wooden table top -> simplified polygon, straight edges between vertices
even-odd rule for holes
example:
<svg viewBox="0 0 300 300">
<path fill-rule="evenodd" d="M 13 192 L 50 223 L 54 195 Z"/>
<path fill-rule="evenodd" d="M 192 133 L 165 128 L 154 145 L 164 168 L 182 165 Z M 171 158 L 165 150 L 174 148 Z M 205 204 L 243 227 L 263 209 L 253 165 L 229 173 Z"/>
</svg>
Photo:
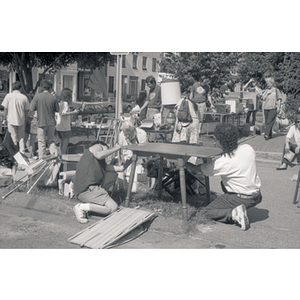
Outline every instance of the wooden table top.
<svg viewBox="0 0 300 300">
<path fill-rule="evenodd" d="M 172 157 L 195 156 L 199 158 L 213 158 L 222 154 L 222 150 L 217 147 L 206 147 L 195 145 L 189 145 L 170 143 L 147 143 L 145 144 L 139 144 L 129 145 L 124 148 L 128 149 L 132 151 L 138 155 L 145 156 L 158 154 L 167 158 Z"/>
</svg>

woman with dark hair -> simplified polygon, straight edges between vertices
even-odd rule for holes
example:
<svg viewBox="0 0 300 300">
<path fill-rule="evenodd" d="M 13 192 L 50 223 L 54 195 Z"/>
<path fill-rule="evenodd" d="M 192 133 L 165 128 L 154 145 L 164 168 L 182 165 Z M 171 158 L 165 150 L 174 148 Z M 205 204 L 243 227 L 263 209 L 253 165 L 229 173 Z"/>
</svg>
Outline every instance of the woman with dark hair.
<svg viewBox="0 0 300 300">
<path fill-rule="evenodd" d="M 71 132 L 71 120 L 70 116 L 73 115 L 78 114 L 80 110 L 76 109 L 73 111 L 70 110 L 69 105 L 72 101 L 72 92 L 73 91 L 68 88 L 64 88 L 61 93 L 59 105 L 59 112 L 55 114 L 57 118 L 56 121 L 56 129 L 58 136 L 60 140 L 60 145 L 61 153 L 66 155 L 69 142 L 70 139 L 72 135 Z"/>
<path fill-rule="evenodd" d="M 221 184 L 224 194 L 220 195 L 205 208 L 204 212 L 207 217 L 220 222 L 229 223 L 238 223 L 242 230 L 247 230 L 250 226 L 246 209 L 255 206 L 262 201 L 262 196 L 260 190 L 261 182 L 256 169 L 255 152 L 251 146 L 247 144 L 238 144 L 238 133 L 237 129 L 233 124 L 226 123 L 216 125 L 214 133 L 217 146 L 221 148 L 224 152 L 220 157 L 213 161 L 200 165 L 196 166 L 186 162 L 186 167 L 195 172 L 201 172 L 208 176 L 215 176 L 219 175 L 221 178 Z"/>
</svg>

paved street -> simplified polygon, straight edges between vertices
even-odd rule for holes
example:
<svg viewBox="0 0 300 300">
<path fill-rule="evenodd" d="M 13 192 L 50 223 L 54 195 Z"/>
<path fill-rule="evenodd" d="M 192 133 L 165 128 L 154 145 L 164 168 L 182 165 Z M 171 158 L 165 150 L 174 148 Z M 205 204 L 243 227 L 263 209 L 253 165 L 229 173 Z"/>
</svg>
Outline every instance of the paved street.
<svg viewBox="0 0 300 300">
<path fill-rule="evenodd" d="M 137 239 L 118 247 L 122 249 L 202 249 L 215 248 L 238 249 L 298 249 L 300 245 L 300 233 L 298 229 L 300 218 L 300 210 L 292 202 L 295 184 L 291 179 L 297 172 L 297 167 L 283 171 L 276 171 L 275 168 L 279 162 L 273 161 L 258 160 L 258 169 L 262 182 L 262 188 L 263 200 L 258 206 L 249 210 L 249 216 L 251 223 L 251 227 L 248 231 L 244 232 L 234 225 L 226 225 L 218 223 L 207 225 L 197 225 L 197 230 L 186 234 L 184 230 L 183 221 L 160 216 L 154 220 L 147 232 Z M 94 222 L 99 220 L 98 216 L 93 216 L 89 224 L 79 224 L 76 220 L 72 210 L 75 200 L 61 200 L 18 193 L 14 193 L 0 202 L 1 210 L 0 248 L 4 249 L 11 248 L 59 249 L 80 248 L 68 242 L 68 238 L 72 236 Z M 220 192 L 219 178 L 211 178 L 211 191 Z"/>
</svg>

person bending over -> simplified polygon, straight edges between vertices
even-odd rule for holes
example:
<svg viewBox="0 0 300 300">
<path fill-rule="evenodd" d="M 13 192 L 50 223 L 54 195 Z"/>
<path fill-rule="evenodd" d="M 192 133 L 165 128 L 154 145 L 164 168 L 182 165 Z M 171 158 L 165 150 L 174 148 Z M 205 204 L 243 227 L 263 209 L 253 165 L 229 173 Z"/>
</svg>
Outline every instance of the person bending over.
<svg viewBox="0 0 300 300">
<path fill-rule="evenodd" d="M 99 141 L 89 147 L 84 153 L 77 166 L 74 182 L 74 193 L 80 201 L 84 202 L 76 205 L 73 209 L 77 219 L 80 223 L 88 223 L 87 214 L 89 212 L 93 212 L 105 216 L 117 210 L 118 206 L 116 202 L 110 197 L 107 191 L 115 182 L 118 176 L 117 172 L 123 172 L 124 168 L 123 166 L 110 165 L 106 163 L 105 158 L 119 150 L 121 146 L 117 145 L 109 150 L 105 143 Z"/>
<path fill-rule="evenodd" d="M 251 146 L 247 144 L 242 144 L 238 145 L 238 133 L 237 129 L 233 124 L 223 123 L 216 126 L 214 133 L 217 146 L 221 148 L 224 152 L 221 156 L 211 162 L 196 166 L 186 162 L 186 166 L 193 171 L 201 171 L 207 176 L 220 176 L 222 189 L 225 193 L 220 195 L 204 209 L 204 213 L 207 217 L 220 222 L 229 223 L 238 223 L 242 230 L 247 230 L 250 226 L 247 214 L 247 208 L 253 207 L 262 201 L 262 196 L 260 191 L 261 181 L 256 169 L 255 152 Z"/>
<path fill-rule="evenodd" d="M 284 150 L 283 148 L 282 162 L 281 166 L 276 169 L 278 170 L 286 170 L 288 165 L 293 166 L 293 162 L 296 158 L 298 163 L 300 163 L 300 114 L 296 114 L 295 119 L 294 118 L 295 124 L 291 126 L 286 136 Z M 291 143 L 290 141 L 293 137 L 296 143 Z"/>
</svg>

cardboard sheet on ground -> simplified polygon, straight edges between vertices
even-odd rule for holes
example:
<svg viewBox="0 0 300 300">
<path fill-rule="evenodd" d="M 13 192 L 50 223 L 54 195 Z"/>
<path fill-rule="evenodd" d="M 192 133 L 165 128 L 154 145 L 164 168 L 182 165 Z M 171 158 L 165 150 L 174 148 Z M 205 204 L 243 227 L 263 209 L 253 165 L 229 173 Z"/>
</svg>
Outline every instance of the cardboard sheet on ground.
<svg viewBox="0 0 300 300">
<path fill-rule="evenodd" d="M 82 247 L 86 247 L 94 249 L 99 249 L 110 248 L 127 242 L 137 237 L 146 231 L 155 217 L 156 217 L 156 214 L 152 212 L 129 208 L 122 207 L 115 212 L 90 226 L 87 228 L 68 239 L 70 243 L 76 244 Z"/>
</svg>

